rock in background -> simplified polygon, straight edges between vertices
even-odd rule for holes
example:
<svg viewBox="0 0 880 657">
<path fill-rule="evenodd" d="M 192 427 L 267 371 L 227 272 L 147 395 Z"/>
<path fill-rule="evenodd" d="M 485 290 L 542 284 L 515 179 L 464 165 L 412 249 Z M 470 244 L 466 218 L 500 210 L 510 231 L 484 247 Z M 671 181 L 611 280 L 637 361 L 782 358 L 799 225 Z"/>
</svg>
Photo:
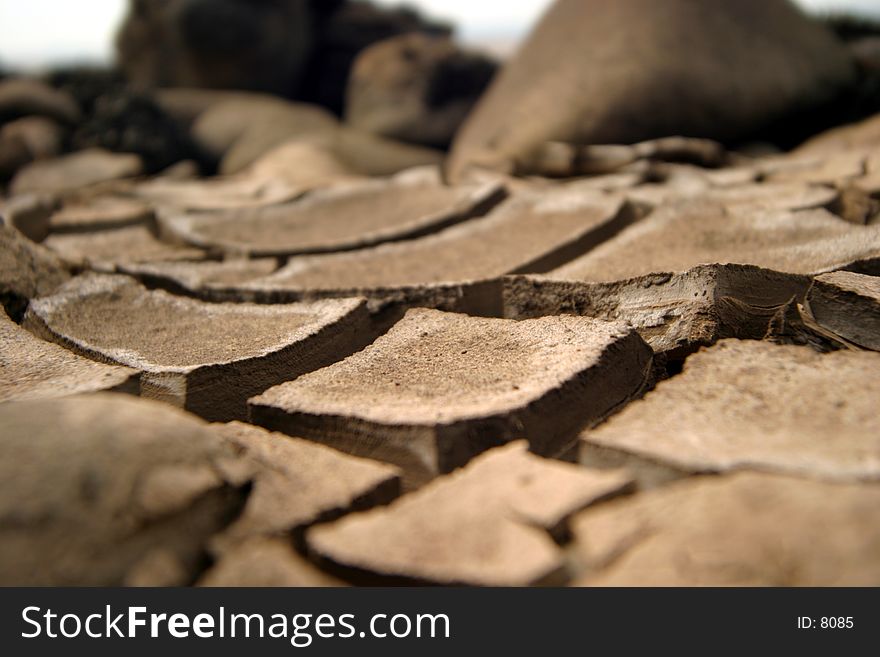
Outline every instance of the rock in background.
<svg viewBox="0 0 880 657">
<path fill-rule="evenodd" d="M 191 87 L 259 91 L 321 104 L 338 114 L 343 112 L 345 89 L 352 62 L 360 51 L 378 41 L 409 32 L 423 32 L 449 35 L 450 27 L 428 22 L 414 11 L 403 9 L 381 9 L 369 3 L 340 1 L 295 0 L 248 2 L 241 0 L 138 0 L 130 2 L 129 13 L 117 37 L 118 62 L 126 77 L 139 87 Z"/>
<path fill-rule="evenodd" d="M 485 55 L 463 51 L 449 38 L 412 33 L 382 41 L 362 51 L 356 59 L 348 84 L 346 120 L 354 127 L 388 137 L 416 143 L 444 148 L 450 144 L 455 134 L 494 76 L 498 65 Z"/>
<path fill-rule="evenodd" d="M 490 88 L 457 137 L 448 171 L 456 177 L 472 166 L 514 172 L 520 162 L 549 140 L 586 144 L 625 143 L 673 135 L 729 140 L 741 139 L 780 117 L 830 101 L 855 82 L 855 66 L 847 50 L 832 34 L 784 0 L 745 0 L 741 2 L 672 0 L 662 4 L 646 0 L 625 0 L 609 3 L 598 0 L 557 0 Z"/>
</svg>

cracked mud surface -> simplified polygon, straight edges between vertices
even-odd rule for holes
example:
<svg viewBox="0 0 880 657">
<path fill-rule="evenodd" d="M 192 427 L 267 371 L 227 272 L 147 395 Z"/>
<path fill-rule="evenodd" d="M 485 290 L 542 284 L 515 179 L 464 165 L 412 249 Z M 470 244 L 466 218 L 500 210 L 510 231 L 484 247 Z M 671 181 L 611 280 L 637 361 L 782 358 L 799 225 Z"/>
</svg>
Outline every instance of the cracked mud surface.
<svg viewBox="0 0 880 657">
<path fill-rule="evenodd" d="M 181 90 L 157 94 L 167 112 L 182 112 L 216 158 L 222 175 L 202 177 L 195 162 L 155 174 L 138 156 L 97 149 L 40 157 L 0 183 L 0 585 L 297 586 L 387 585 L 620 586 L 640 585 L 877 586 L 880 582 L 880 125 L 877 117 L 822 133 L 790 152 L 723 145 L 687 132 L 729 96 L 708 78 L 693 113 L 673 116 L 671 100 L 639 69 L 634 90 L 667 109 L 629 121 L 615 81 L 601 117 L 574 92 L 588 65 L 556 56 L 552 28 L 540 27 L 535 42 L 472 116 L 445 164 L 437 152 L 354 131 L 321 109 L 250 94 Z M 804 25 L 792 45 L 832 79 L 851 73 L 837 46 Z M 760 71 L 737 70 L 758 98 L 775 107 L 787 59 L 770 38 L 762 56 L 774 65 Z M 11 91 L 33 95 L 30 113 L 67 125 L 82 120 L 61 97 L 25 86 Z M 681 129 L 596 142 L 649 118 Z M 730 130 L 762 119 L 745 106 L 722 107 Z M 560 71 L 537 96 L 522 85 L 550 64 Z M 668 3 L 689 20 L 703 19 L 705 10 L 678 0 Z M 556 21 L 582 5 L 560 0 Z M 808 67 L 796 86 L 816 90 Z"/>
</svg>

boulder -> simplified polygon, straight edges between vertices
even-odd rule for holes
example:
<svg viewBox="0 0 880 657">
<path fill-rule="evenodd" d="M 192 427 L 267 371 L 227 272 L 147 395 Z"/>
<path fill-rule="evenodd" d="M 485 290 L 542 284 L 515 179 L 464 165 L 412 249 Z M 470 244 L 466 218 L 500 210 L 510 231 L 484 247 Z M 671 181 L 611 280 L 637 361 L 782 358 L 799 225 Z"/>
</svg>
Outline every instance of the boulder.
<svg viewBox="0 0 880 657">
<path fill-rule="evenodd" d="M 540 145 L 553 140 L 590 144 L 623 143 L 674 135 L 730 140 L 739 138 L 783 115 L 830 99 L 855 80 L 855 66 L 846 48 L 822 26 L 805 17 L 788 0 L 745 0 L 741 2 L 673 0 L 659 4 L 650 0 L 557 0 L 487 92 L 456 138 L 447 172 L 455 179 L 474 166 L 512 171 Z"/>
</svg>

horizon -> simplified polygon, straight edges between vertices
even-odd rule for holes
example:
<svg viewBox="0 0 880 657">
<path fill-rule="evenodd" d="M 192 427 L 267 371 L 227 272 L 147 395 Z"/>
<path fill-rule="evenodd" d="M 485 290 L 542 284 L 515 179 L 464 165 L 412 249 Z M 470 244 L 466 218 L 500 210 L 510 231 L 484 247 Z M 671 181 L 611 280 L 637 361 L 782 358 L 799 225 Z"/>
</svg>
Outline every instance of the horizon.
<svg viewBox="0 0 880 657">
<path fill-rule="evenodd" d="M 127 8 L 127 0 L 91 0 L 85 4 L 59 0 L 28 0 L 27 4 L 12 0 L 0 0 L 0 67 L 12 69 L 29 70 L 74 63 L 109 64 L 113 57 L 113 38 Z M 491 2 L 475 3 L 471 0 L 376 0 L 377 4 L 388 6 L 411 5 L 430 17 L 451 22 L 456 28 L 457 38 L 467 46 L 484 47 L 489 50 L 515 46 L 552 0 L 509 0 L 503 3 L 503 18 L 499 19 L 497 9 L 490 9 Z M 880 0 L 797 0 L 798 4 L 813 12 L 841 11 L 880 18 Z"/>
</svg>

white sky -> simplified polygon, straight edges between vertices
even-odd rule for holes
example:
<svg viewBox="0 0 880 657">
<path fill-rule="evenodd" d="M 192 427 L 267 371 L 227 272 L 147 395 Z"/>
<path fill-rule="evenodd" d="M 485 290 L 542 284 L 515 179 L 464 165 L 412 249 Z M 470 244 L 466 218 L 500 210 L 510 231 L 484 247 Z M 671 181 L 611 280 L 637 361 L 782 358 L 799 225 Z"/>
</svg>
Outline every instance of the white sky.
<svg viewBox="0 0 880 657">
<path fill-rule="evenodd" d="M 126 0 L 0 0 L 0 63 L 16 66 L 36 66 L 61 60 L 108 60 L 112 55 L 112 37 L 125 9 Z M 470 42 L 488 39 L 514 39 L 522 34 L 551 0 L 410 0 L 409 4 L 417 6 L 430 15 L 455 21 L 463 40 Z M 810 8 L 845 8 L 856 9 L 880 16 L 880 0 L 797 0 Z M 377 0 L 382 4 L 391 5 L 400 4 L 400 0 Z"/>
</svg>

